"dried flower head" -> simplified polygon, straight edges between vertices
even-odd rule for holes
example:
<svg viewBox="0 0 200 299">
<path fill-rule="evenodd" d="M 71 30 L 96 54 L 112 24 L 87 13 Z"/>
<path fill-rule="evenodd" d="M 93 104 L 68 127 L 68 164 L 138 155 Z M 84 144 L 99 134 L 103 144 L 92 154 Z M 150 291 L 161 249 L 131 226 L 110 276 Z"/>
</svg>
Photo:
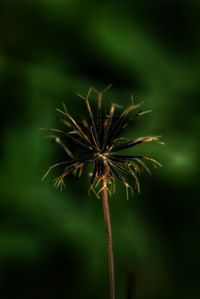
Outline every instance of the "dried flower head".
<svg viewBox="0 0 200 299">
<path fill-rule="evenodd" d="M 132 178 L 137 191 L 140 192 L 140 188 L 138 175 L 144 170 L 150 174 L 150 170 L 147 163 L 151 163 L 155 167 L 162 165 L 154 159 L 141 155 L 135 155 L 117 154 L 121 151 L 147 142 L 154 142 L 163 143 L 159 141 L 161 136 L 146 136 L 127 140 L 121 137 L 121 133 L 129 124 L 150 111 L 142 111 L 140 108 L 141 104 L 136 104 L 132 102 L 123 112 L 119 112 L 119 106 L 113 102 L 108 113 L 102 110 L 102 94 L 110 87 L 109 85 L 106 89 L 100 92 L 91 87 L 86 97 L 79 95 L 85 102 L 88 113 L 88 120 L 76 121 L 67 111 L 65 104 L 63 104 L 63 110 L 56 109 L 63 115 L 62 122 L 67 130 L 62 130 L 51 128 L 43 129 L 51 132 L 57 135 L 50 135 L 66 152 L 66 161 L 54 164 L 48 170 L 44 176 L 43 179 L 47 176 L 52 169 L 59 166 L 64 167 L 62 174 L 54 179 L 54 186 L 62 189 L 65 185 L 64 178 L 70 174 L 74 174 L 81 176 L 84 167 L 89 163 L 93 163 L 94 167 L 91 179 L 90 190 L 94 191 L 97 196 L 103 190 L 106 181 L 106 187 L 111 195 L 115 190 L 115 185 L 116 177 L 125 186 L 127 199 L 129 195 L 129 189 L 133 194 L 133 189 L 128 181 L 128 177 Z M 97 110 L 95 115 L 91 109 L 89 98 L 92 91 L 97 95 Z M 128 118 L 129 112 L 139 109 L 132 118 Z M 70 149 L 71 145 L 73 148 L 73 153 Z"/>
</svg>

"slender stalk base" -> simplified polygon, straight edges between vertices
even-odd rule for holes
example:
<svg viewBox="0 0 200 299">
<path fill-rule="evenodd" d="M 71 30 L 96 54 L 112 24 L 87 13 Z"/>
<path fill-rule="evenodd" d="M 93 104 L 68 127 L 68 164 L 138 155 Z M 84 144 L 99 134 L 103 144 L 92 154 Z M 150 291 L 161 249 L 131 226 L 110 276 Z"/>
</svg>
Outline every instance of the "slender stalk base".
<svg viewBox="0 0 200 299">
<path fill-rule="evenodd" d="M 106 179 L 103 180 L 102 195 L 103 205 L 104 217 L 106 229 L 107 238 L 108 248 L 108 255 L 109 269 L 109 273 L 110 291 L 110 299 L 115 299 L 115 283 L 114 264 L 114 260 L 112 242 L 112 236 L 111 227 L 110 214 L 108 200 L 108 196 L 106 184 Z"/>
</svg>

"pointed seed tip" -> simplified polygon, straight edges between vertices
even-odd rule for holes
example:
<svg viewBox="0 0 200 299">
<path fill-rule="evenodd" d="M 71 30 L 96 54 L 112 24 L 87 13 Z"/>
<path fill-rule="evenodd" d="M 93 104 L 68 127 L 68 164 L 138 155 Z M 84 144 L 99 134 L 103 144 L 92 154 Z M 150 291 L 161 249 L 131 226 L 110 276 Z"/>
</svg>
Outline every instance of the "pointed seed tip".
<svg viewBox="0 0 200 299">
<path fill-rule="evenodd" d="M 85 100 L 85 97 L 80 94 L 81 93 L 76 93 L 77 96 Z"/>
</svg>

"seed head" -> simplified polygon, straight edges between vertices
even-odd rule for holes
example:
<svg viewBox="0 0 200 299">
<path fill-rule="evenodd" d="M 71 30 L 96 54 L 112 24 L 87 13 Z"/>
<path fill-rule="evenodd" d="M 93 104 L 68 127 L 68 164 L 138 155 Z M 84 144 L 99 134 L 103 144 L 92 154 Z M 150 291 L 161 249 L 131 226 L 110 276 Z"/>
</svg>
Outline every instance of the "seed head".
<svg viewBox="0 0 200 299">
<path fill-rule="evenodd" d="M 92 191 L 98 196 L 102 189 L 102 183 L 106 181 L 106 187 L 111 195 L 115 190 L 115 183 L 117 178 L 125 186 L 127 199 L 129 195 L 129 190 L 133 194 L 133 189 L 131 185 L 128 181 L 133 180 L 133 184 L 139 193 L 140 191 L 138 176 L 143 170 L 150 174 L 150 170 L 147 164 L 151 163 L 155 168 L 162 165 L 154 159 L 143 155 L 135 155 L 119 154 L 117 153 L 143 143 L 152 142 L 164 143 L 159 141 L 161 136 L 145 136 L 127 140 L 120 135 L 126 128 L 143 115 L 151 111 L 142 111 L 140 108 L 141 104 L 136 104 L 132 103 L 120 113 L 120 109 L 117 104 L 111 103 L 109 112 L 107 114 L 102 108 L 102 99 L 103 93 L 111 86 L 108 86 L 104 91 L 98 91 L 91 87 L 86 97 L 79 95 L 84 101 L 87 109 L 88 118 L 81 121 L 76 121 L 67 111 L 65 104 L 63 104 L 63 110 L 57 109 L 57 111 L 63 115 L 61 121 L 66 129 L 61 130 L 52 128 L 43 129 L 52 133 L 51 137 L 63 148 L 66 154 L 66 160 L 62 162 L 54 164 L 48 169 L 43 178 L 44 180 L 53 168 L 62 167 L 61 175 L 54 179 L 54 186 L 62 189 L 65 185 L 64 178 L 72 173 L 80 177 L 85 166 L 91 162 L 93 165 L 93 169 L 89 191 Z M 89 100 L 91 92 L 97 94 L 97 109 L 96 114 L 92 111 Z M 138 110 L 132 117 L 128 117 L 130 113 Z"/>
</svg>

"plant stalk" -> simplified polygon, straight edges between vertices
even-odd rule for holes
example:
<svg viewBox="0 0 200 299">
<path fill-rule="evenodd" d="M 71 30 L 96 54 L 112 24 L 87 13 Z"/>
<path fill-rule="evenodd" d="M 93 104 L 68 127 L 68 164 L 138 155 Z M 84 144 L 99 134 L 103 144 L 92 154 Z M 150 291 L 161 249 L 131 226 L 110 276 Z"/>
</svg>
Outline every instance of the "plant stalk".
<svg viewBox="0 0 200 299">
<path fill-rule="evenodd" d="M 111 228 L 110 213 L 109 209 L 108 196 L 106 182 L 106 178 L 104 178 L 102 184 L 103 182 L 102 191 L 102 195 L 103 205 L 104 217 L 106 230 L 108 249 L 108 256 L 109 270 L 109 274 L 110 294 L 110 299 L 115 299 L 115 282 L 114 263 L 113 249 L 112 242 L 112 233 Z"/>
</svg>

